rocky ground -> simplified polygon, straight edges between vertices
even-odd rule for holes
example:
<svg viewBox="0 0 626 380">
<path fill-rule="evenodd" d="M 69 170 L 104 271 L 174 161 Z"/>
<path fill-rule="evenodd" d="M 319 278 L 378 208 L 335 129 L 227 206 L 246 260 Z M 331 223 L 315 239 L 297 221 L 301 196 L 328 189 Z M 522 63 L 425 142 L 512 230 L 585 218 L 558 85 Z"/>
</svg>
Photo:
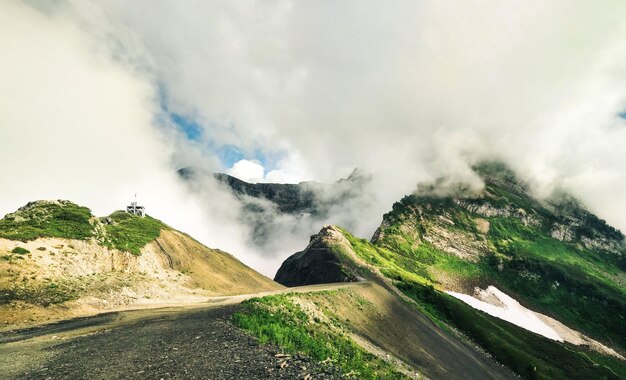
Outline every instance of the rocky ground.
<svg viewBox="0 0 626 380">
<path fill-rule="evenodd" d="M 313 362 L 304 357 L 284 355 L 277 346 L 259 343 L 256 339 L 231 324 L 230 319 L 239 306 L 234 305 L 171 313 L 152 313 L 147 317 L 121 317 L 116 313 L 66 322 L 46 327 L 0 334 L 0 378 L 7 379 L 183 379 L 332 379 L 341 377 L 340 371 L 325 364 Z"/>
</svg>

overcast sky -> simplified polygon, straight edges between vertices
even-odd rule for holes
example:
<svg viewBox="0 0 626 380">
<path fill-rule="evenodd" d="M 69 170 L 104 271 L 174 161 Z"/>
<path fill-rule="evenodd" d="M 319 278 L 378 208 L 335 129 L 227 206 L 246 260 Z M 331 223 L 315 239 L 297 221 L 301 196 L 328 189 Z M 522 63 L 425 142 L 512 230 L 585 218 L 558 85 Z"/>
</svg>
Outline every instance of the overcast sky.
<svg viewBox="0 0 626 380">
<path fill-rule="evenodd" d="M 122 207 L 136 191 L 153 215 L 197 237 L 206 244 L 228 250 L 264 273 L 271 273 L 293 246 L 270 260 L 242 242 L 248 230 L 237 224 L 237 203 L 210 184 L 201 197 L 189 193 L 178 181 L 174 170 L 187 165 L 226 172 L 251 181 L 296 182 L 302 180 L 333 181 L 360 167 L 374 175 L 372 203 L 354 218 L 367 221 L 354 228 L 367 238 L 393 201 L 412 191 L 417 182 L 445 175 L 476 182 L 468 166 L 482 159 L 502 159 L 532 183 L 538 195 L 547 195 L 556 185 L 571 190 L 602 218 L 626 231 L 626 8 L 625 1 L 290 1 L 120 1 L 7 1 L 0 3 L 0 86 L 0 214 L 8 213 L 32 199 L 67 198 L 92 208 L 100 216 Z"/>
</svg>

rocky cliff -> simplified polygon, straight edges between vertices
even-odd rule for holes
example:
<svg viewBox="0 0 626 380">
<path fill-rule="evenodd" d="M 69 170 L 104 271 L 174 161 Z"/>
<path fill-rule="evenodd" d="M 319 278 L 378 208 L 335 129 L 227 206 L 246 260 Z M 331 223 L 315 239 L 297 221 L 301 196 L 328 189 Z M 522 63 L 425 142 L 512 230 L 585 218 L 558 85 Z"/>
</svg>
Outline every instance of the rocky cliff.
<svg viewBox="0 0 626 380">
<path fill-rule="evenodd" d="M 302 182 L 295 184 L 269 183 L 249 183 L 229 175 L 221 173 L 210 173 L 197 168 L 183 168 L 178 171 L 179 175 L 186 180 L 192 188 L 202 190 L 205 185 L 207 177 L 213 178 L 228 190 L 241 202 L 240 221 L 250 227 L 251 233 L 250 240 L 256 245 L 265 246 L 274 239 L 279 239 L 281 231 L 293 228 L 310 230 L 310 226 L 314 225 L 315 229 L 322 224 L 332 211 L 340 207 L 348 207 L 349 202 L 356 199 L 362 194 L 365 185 L 371 178 L 356 168 L 347 178 L 332 183 Z"/>
<path fill-rule="evenodd" d="M 277 272 L 274 281 L 286 286 L 297 286 L 344 282 L 355 282 L 363 279 L 358 267 L 345 252 L 341 247 L 349 244 L 341 232 L 333 226 L 325 226 L 318 234 L 311 236 L 310 243 L 303 251 L 296 253 L 285 260 Z"/>
</svg>

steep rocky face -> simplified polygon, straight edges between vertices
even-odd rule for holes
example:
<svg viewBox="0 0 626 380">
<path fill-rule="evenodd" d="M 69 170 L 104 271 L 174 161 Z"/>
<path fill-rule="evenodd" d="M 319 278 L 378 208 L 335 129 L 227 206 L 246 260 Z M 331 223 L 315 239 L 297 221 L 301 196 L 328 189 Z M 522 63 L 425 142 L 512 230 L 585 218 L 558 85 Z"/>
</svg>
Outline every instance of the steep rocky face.
<svg viewBox="0 0 626 380">
<path fill-rule="evenodd" d="M 260 183 L 249 183 L 223 173 L 217 173 L 213 176 L 220 182 L 227 186 L 237 195 L 241 197 L 247 196 L 254 198 L 265 199 L 275 204 L 278 210 L 283 213 L 293 213 L 297 214 L 304 213 L 317 213 L 319 212 L 316 206 L 316 191 L 323 185 L 313 182 L 304 182 L 296 184 Z"/>
<path fill-rule="evenodd" d="M 361 279 L 355 264 L 343 251 L 342 246 L 349 246 L 348 242 L 341 232 L 332 226 L 325 226 L 319 233 L 311 237 L 309 245 L 302 251 L 296 253 L 285 260 L 273 280 L 285 286 L 296 286 L 343 282 L 353 282 Z"/>
</svg>

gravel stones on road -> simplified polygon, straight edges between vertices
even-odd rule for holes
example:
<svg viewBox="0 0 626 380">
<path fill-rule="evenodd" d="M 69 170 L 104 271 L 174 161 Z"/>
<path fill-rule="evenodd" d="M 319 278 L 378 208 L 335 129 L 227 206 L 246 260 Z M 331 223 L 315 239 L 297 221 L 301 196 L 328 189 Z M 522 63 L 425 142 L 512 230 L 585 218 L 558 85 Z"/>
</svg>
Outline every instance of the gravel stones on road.
<svg viewBox="0 0 626 380">
<path fill-rule="evenodd" d="M 286 355 L 275 345 L 259 344 L 258 340 L 232 324 L 230 320 L 233 313 L 237 311 L 238 306 L 223 307 L 199 310 L 147 319 L 61 342 L 51 342 L 43 349 L 48 351 L 47 359 L 31 368 L 26 364 L 21 372 L 10 374 L 14 378 L 42 379 L 308 379 L 334 379 L 342 377 L 340 371 L 330 366 L 312 361 L 301 355 Z"/>
</svg>

